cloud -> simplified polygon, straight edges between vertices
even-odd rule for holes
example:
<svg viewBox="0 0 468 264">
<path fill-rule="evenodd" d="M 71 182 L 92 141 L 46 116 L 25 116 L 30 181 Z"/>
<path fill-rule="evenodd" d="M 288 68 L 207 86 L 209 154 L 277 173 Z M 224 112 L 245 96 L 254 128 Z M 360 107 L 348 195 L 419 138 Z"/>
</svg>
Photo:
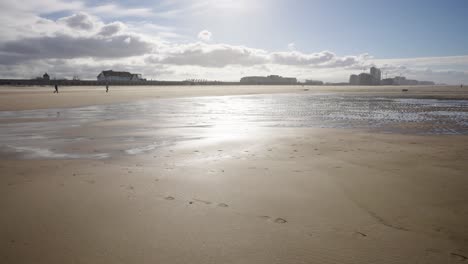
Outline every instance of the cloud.
<svg viewBox="0 0 468 264">
<path fill-rule="evenodd" d="M 294 42 L 290 43 L 288 45 L 288 50 L 293 51 L 297 50 L 296 49 L 296 46 Z"/>
<path fill-rule="evenodd" d="M 84 37 L 74 37 L 66 35 L 57 35 L 52 37 L 47 36 L 43 37 L 30 38 L 7 42 L 0 46 L 0 60 L 4 64 L 24 63 L 29 60 L 60 58 L 59 59 L 88 57 L 101 58 L 118 58 L 142 55 L 151 52 L 152 48 L 151 44 L 144 41 L 135 36 L 125 35 L 121 35 L 110 38 Z"/>
<path fill-rule="evenodd" d="M 199 31 L 198 38 L 199 39 L 206 42 L 210 41 L 212 37 L 212 33 L 206 30 L 204 30 L 200 32 Z"/>
<path fill-rule="evenodd" d="M 238 46 L 223 44 L 209 44 L 201 42 L 188 44 L 168 46 L 159 50 L 159 54 L 148 59 L 149 62 L 177 65 L 190 65 L 206 67 L 225 67 L 229 65 L 235 65 L 248 66 L 264 64 L 272 64 L 305 67 L 328 67 L 330 68 L 355 66 L 362 63 L 366 60 L 366 55 L 339 57 L 332 52 L 326 51 L 316 53 L 306 54 L 297 51 L 275 52 L 268 52 L 264 50 L 251 48 L 243 46 Z"/>
<path fill-rule="evenodd" d="M 98 34 L 106 37 L 114 35 L 123 30 L 125 26 L 123 23 L 119 22 L 112 22 L 102 27 L 99 33 Z"/>
<path fill-rule="evenodd" d="M 241 46 L 235 46 L 223 44 L 208 44 L 200 42 L 182 45 L 175 45 L 160 49 L 160 53 L 161 57 L 158 61 L 159 63 L 177 65 L 191 65 L 207 67 L 224 67 L 228 65 L 252 65 L 266 63 L 267 59 L 263 50 L 254 49 Z"/>
<path fill-rule="evenodd" d="M 60 23 L 64 23 L 71 28 L 75 29 L 86 30 L 90 30 L 94 29 L 95 25 L 95 23 L 91 17 L 91 16 L 85 13 L 81 12 L 67 17 L 61 18 L 57 21 Z"/>
<path fill-rule="evenodd" d="M 286 65 L 315 65 L 330 61 L 335 58 L 335 54 L 331 52 L 327 51 L 319 52 L 320 53 L 305 54 L 300 52 L 294 51 L 289 51 L 287 52 L 275 52 L 270 55 L 273 63 L 276 63 Z"/>
</svg>

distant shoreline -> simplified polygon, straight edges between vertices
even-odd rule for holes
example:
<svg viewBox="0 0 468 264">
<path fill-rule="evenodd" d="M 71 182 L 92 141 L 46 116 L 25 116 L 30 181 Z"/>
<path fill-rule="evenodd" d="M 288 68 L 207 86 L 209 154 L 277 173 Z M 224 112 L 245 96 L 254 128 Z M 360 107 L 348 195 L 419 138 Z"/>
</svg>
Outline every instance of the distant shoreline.
<svg viewBox="0 0 468 264">
<path fill-rule="evenodd" d="M 53 86 L 13 86 L 0 86 L 0 111 L 30 110 L 34 109 L 79 107 L 84 106 L 120 103 L 141 100 L 148 100 L 162 98 L 187 97 L 244 95 L 288 93 L 307 94 L 313 93 L 322 94 L 327 93 L 343 95 L 374 96 L 409 98 L 442 99 L 453 99 L 468 100 L 468 87 L 461 88 L 457 86 L 342 86 L 329 86 L 325 85 L 319 86 L 277 85 L 192 85 L 178 85 L 129 86 L 110 85 L 109 93 L 106 93 L 105 85 L 93 86 L 59 86 L 60 94 L 53 94 Z"/>
<path fill-rule="evenodd" d="M 286 85 L 301 86 L 356 86 L 345 82 L 335 83 L 326 83 L 322 84 L 304 83 L 299 82 L 295 84 L 275 83 L 276 82 L 266 83 L 255 83 L 237 82 L 215 81 L 165 81 L 161 80 L 131 81 L 110 81 L 84 80 L 53 80 L 31 79 L 0 79 L 0 86 L 50 86 L 56 84 L 62 86 L 103 86 L 107 85 L 118 86 L 162 86 L 205 85 L 230 85 L 253 86 L 251 85 L 260 86 L 266 86 L 277 85 L 282 86 Z M 405 86 L 403 85 L 368 85 L 371 86 Z M 421 84 L 415 86 L 437 86 L 438 84 L 433 85 Z"/>
</svg>

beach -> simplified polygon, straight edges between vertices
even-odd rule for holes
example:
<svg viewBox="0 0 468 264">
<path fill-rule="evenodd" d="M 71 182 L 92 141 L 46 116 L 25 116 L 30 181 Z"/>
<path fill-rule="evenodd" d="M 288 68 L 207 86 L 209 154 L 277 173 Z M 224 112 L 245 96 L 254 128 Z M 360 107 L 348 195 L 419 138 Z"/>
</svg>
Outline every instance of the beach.
<svg viewBox="0 0 468 264">
<path fill-rule="evenodd" d="M 375 94 L 404 97 L 424 97 L 468 99 L 468 87 L 452 86 L 331 86 L 269 85 L 251 85 L 219 86 L 189 85 L 185 86 L 110 86 L 110 93 L 105 93 L 105 86 L 67 86 L 59 87 L 59 94 L 53 94 L 53 86 L 16 87 L 12 86 L 0 87 L 0 111 L 69 107 L 126 102 L 138 100 L 174 97 L 209 96 L 241 95 L 250 94 L 295 93 L 337 93 L 365 95 Z M 408 92 L 401 91 L 408 88 Z"/>
<path fill-rule="evenodd" d="M 48 87 L 0 87 L 0 123 L 1 127 L 0 176 L 0 259 L 2 263 L 374 263 L 463 263 L 468 261 L 468 181 L 467 109 L 468 89 L 458 87 L 406 87 L 409 92 L 402 92 L 402 87 L 239 86 L 231 87 L 202 86 L 166 87 L 111 87 L 108 95 L 103 87 L 62 87 L 58 96 Z"/>
</svg>

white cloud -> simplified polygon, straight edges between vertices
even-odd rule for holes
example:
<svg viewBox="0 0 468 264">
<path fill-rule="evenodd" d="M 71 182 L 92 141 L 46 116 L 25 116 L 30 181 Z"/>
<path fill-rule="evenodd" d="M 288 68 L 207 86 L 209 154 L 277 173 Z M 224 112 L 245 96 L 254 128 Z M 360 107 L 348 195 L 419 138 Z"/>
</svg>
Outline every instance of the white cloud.
<svg viewBox="0 0 468 264">
<path fill-rule="evenodd" d="M 295 51 L 296 50 L 296 46 L 294 42 L 290 43 L 286 46 L 288 46 L 288 50 L 291 51 Z"/>
<path fill-rule="evenodd" d="M 242 66 L 267 63 L 266 52 L 262 50 L 249 48 L 241 46 L 235 46 L 223 44 L 207 44 L 202 42 L 193 43 L 180 45 L 171 45 L 162 47 L 158 50 L 160 57 L 159 63 L 177 65 L 190 65 L 208 67 L 224 67 L 228 65 L 244 65 Z"/>
<path fill-rule="evenodd" d="M 206 42 L 210 41 L 212 37 L 212 33 L 211 32 L 207 30 L 204 30 L 200 32 L 199 31 L 198 38 L 199 39 Z"/>
</svg>

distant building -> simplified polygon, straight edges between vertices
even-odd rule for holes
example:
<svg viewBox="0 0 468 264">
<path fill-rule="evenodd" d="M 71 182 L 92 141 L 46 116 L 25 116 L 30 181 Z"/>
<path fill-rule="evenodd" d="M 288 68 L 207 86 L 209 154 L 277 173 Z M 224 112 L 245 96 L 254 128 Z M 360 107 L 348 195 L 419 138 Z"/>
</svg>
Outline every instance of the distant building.
<svg viewBox="0 0 468 264">
<path fill-rule="evenodd" d="M 381 81 L 381 85 L 435 85 L 435 83 L 431 81 L 420 81 L 408 79 L 405 78 L 407 77 L 401 76 L 396 76 L 398 77 L 384 79 Z"/>
<path fill-rule="evenodd" d="M 407 80 L 406 77 L 400 76 L 396 76 L 398 77 L 394 77 L 394 85 L 410 85 L 410 80 Z"/>
<path fill-rule="evenodd" d="M 45 73 L 42 78 L 44 80 L 49 81 L 50 80 L 50 76 L 46 73 Z"/>
<path fill-rule="evenodd" d="M 106 71 L 103 71 L 97 76 L 97 80 L 100 81 L 145 81 L 145 79 L 142 79 L 141 74 L 133 74 L 129 72 L 121 72 L 110 70 Z"/>
<path fill-rule="evenodd" d="M 371 67 L 370 69 L 370 73 L 362 73 L 358 75 L 354 74 L 350 75 L 349 84 L 352 85 L 380 85 L 381 81 L 381 70 L 375 67 Z"/>
<path fill-rule="evenodd" d="M 349 83 L 351 85 L 358 85 L 360 84 L 359 80 L 359 76 L 355 74 L 353 74 L 350 76 Z"/>
<path fill-rule="evenodd" d="M 323 81 L 313 80 L 305 80 L 305 84 L 310 85 L 322 85 L 324 84 Z"/>
<path fill-rule="evenodd" d="M 367 73 L 362 73 L 358 75 L 359 81 L 359 85 L 372 85 L 373 83 L 373 78 L 371 74 Z"/>
<path fill-rule="evenodd" d="M 387 79 L 382 79 L 380 83 L 382 85 L 395 85 L 395 79 L 393 78 L 385 78 Z"/>
<path fill-rule="evenodd" d="M 297 84 L 297 79 L 295 78 L 284 77 L 277 75 L 271 75 L 266 77 L 260 76 L 250 76 L 241 78 L 240 82 L 246 84 L 282 84 L 286 85 Z"/>
<path fill-rule="evenodd" d="M 375 67 L 371 67 L 370 70 L 370 74 L 372 77 L 372 85 L 379 85 L 381 80 L 381 70 Z"/>
<path fill-rule="evenodd" d="M 419 81 L 418 84 L 421 85 L 435 85 L 435 82 L 431 81 Z"/>
</svg>

